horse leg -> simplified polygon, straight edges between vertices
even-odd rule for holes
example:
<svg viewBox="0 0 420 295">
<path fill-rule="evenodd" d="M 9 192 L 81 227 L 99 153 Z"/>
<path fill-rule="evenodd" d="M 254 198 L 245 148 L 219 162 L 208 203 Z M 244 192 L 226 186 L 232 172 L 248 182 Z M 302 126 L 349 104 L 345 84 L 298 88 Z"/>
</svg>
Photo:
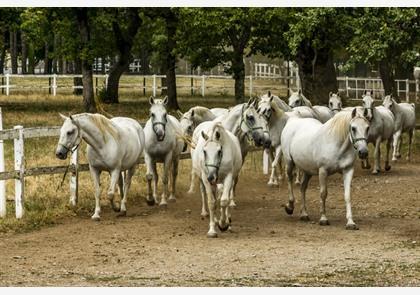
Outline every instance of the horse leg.
<svg viewBox="0 0 420 295">
<path fill-rule="evenodd" d="M 191 171 L 191 178 L 190 187 L 188 191 L 186 192 L 189 194 L 193 194 L 195 191 L 195 185 L 197 181 L 197 177 L 198 178 L 193 169 Z"/>
<path fill-rule="evenodd" d="M 300 219 L 303 221 L 309 221 L 309 217 L 307 213 L 306 204 L 306 191 L 308 186 L 309 180 L 310 180 L 312 176 L 310 174 L 304 173 L 303 176 L 302 183 L 300 189 L 302 202 L 301 209 L 301 214 Z"/>
<path fill-rule="evenodd" d="M 409 135 L 408 142 L 408 150 L 406 160 L 410 162 L 411 158 L 412 138 L 413 140 L 414 130 L 415 129 L 410 129 L 408 132 L 408 137 Z"/>
<path fill-rule="evenodd" d="M 234 200 L 236 187 L 237 183 L 238 183 L 239 177 L 236 177 L 234 180 L 233 186 L 231 186 L 232 188 L 232 192 L 229 202 L 229 207 L 234 208 L 236 207 L 236 204 Z"/>
<path fill-rule="evenodd" d="M 173 160 L 172 167 L 172 181 L 171 186 L 172 184 L 172 190 L 169 199 L 169 201 L 171 201 L 175 202 L 176 200 L 176 182 L 178 173 L 179 159 L 177 158 Z"/>
<path fill-rule="evenodd" d="M 217 233 L 215 229 L 215 203 L 216 201 L 214 193 L 215 193 L 209 183 L 205 181 L 204 183 L 206 191 L 207 198 L 209 211 L 209 230 L 207 234 L 207 237 L 211 238 L 215 238 L 217 237 Z"/>
<path fill-rule="evenodd" d="M 295 183 L 297 185 L 301 184 L 301 182 L 300 177 L 301 173 L 300 169 L 296 167 L 295 170 L 296 174 Z"/>
<path fill-rule="evenodd" d="M 294 165 L 292 161 L 286 163 L 287 174 L 288 186 L 289 197 L 288 202 L 285 206 L 285 209 L 286 213 L 290 215 L 293 214 L 294 206 L 294 200 L 295 202 L 293 191 L 293 173 Z"/>
<path fill-rule="evenodd" d="M 401 136 L 401 130 L 398 130 L 394 133 L 393 138 L 393 154 L 392 161 L 398 161 L 396 160 L 400 157 L 399 152 L 399 144 Z"/>
<path fill-rule="evenodd" d="M 282 175 L 281 171 L 281 167 L 278 172 L 277 170 L 279 166 L 279 161 L 282 153 L 281 152 L 281 146 L 277 146 L 275 150 L 275 156 L 272 162 L 272 171 L 268 185 L 278 186 L 278 181 L 277 179 L 281 179 L 281 175 Z"/>
<path fill-rule="evenodd" d="M 158 184 L 159 176 L 157 170 L 157 164 L 154 160 L 152 164 L 153 180 L 153 195 L 154 203 L 157 204 L 158 202 Z"/>
<path fill-rule="evenodd" d="M 351 199 L 351 184 L 353 176 L 354 170 L 355 169 L 351 168 L 343 171 L 344 191 L 344 197 L 346 204 L 346 216 L 347 220 L 346 229 L 351 230 L 356 230 L 359 228 L 358 227 L 354 222 L 352 218 Z"/>
<path fill-rule="evenodd" d="M 327 191 L 327 172 L 323 169 L 321 168 L 319 172 L 320 195 L 321 203 L 320 211 L 321 215 L 319 223 L 319 224 L 323 226 L 328 225 L 330 224 L 326 216 L 326 211 L 325 204 L 328 192 Z"/>
<path fill-rule="evenodd" d="M 148 189 L 146 201 L 149 206 L 153 206 L 156 202 L 155 198 L 152 195 L 152 187 L 151 183 L 154 178 L 154 173 L 156 170 L 156 169 L 152 167 L 156 164 L 153 163 L 153 161 L 147 153 L 144 157 L 147 170 L 146 174 L 147 184 Z M 156 176 L 157 178 L 157 174 L 156 172 Z"/>
<path fill-rule="evenodd" d="M 124 195 L 124 182 L 126 178 L 126 172 L 124 171 L 125 172 L 121 172 L 118 180 L 118 187 L 120 195 L 121 200 L 123 199 Z"/>
<path fill-rule="evenodd" d="M 124 188 L 123 197 L 121 201 L 120 210 L 119 216 L 125 216 L 126 214 L 126 206 L 127 196 L 129 189 L 131 185 L 132 176 L 134 175 L 136 168 L 136 166 L 134 166 L 128 170 L 125 178 L 124 179 Z"/>
<path fill-rule="evenodd" d="M 101 172 L 91 166 L 89 166 L 90 171 L 94 182 L 95 188 L 95 211 L 91 218 L 93 219 L 91 220 L 99 221 L 100 219 L 100 214 L 101 210 L 100 205 L 100 197 L 101 193 L 100 180 L 100 176 Z"/>
<path fill-rule="evenodd" d="M 381 158 L 380 150 L 380 146 L 382 139 L 380 135 L 376 140 L 375 144 L 374 145 L 375 150 L 374 153 L 374 170 L 373 168 L 372 174 L 378 174 L 380 171 L 380 156 Z"/>
<path fill-rule="evenodd" d="M 202 208 L 201 215 L 203 219 L 209 215 L 206 208 L 207 202 L 206 189 L 202 180 L 200 178 L 200 188 L 202 200 Z"/>
<path fill-rule="evenodd" d="M 120 177 L 121 171 L 118 169 L 116 169 L 110 172 L 111 181 L 110 179 L 110 185 L 107 194 L 108 198 L 111 203 L 112 208 L 115 212 L 119 212 L 120 211 L 120 207 L 115 204 L 114 199 L 115 189 L 118 181 Z"/>
<path fill-rule="evenodd" d="M 385 166 L 385 170 L 388 171 L 392 168 L 391 167 L 389 163 L 390 152 L 391 148 L 392 141 L 392 137 L 391 137 L 387 140 L 386 145 L 386 153 Z"/>
<path fill-rule="evenodd" d="M 161 201 L 159 205 L 160 206 L 166 207 L 167 205 L 168 189 L 168 181 L 171 164 L 173 160 L 173 154 L 174 153 L 170 152 L 166 155 L 164 162 L 163 173 L 162 181 L 163 185 L 163 191 Z"/>
</svg>

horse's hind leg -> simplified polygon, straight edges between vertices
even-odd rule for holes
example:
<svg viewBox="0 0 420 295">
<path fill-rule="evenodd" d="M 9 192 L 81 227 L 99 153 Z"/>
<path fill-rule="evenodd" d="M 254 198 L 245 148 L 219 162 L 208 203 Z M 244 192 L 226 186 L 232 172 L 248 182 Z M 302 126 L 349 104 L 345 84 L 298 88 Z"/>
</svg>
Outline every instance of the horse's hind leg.
<svg viewBox="0 0 420 295">
<path fill-rule="evenodd" d="M 123 199 L 124 195 L 124 181 L 126 177 L 126 173 L 125 171 L 120 173 L 120 176 L 118 180 L 118 186 L 121 200 Z"/>
<path fill-rule="evenodd" d="M 293 175 L 294 165 L 292 161 L 288 161 L 290 162 L 286 163 L 286 174 L 287 174 L 289 198 L 288 202 L 285 207 L 285 209 L 286 213 L 290 215 L 293 214 L 294 208 L 294 200 L 295 202 L 293 191 Z"/>
<path fill-rule="evenodd" d="M 209 215 L 207 209 L 207 202 L 206 189 L 204 185 L 204 184 L 200 178 L 200 188 L 202 200 L 202 206 L 201 215 L 203 219 Z"/>
<path fill-rule="evenodd" d="M 409 161 L 411 160 L 411 154 L 412 142 L 414 133 L 414 129 L 410 129 L 408 132 L 408 149 L 407 156 L 406 160 Z"/>
<path fill-rule="evenodd" d="M 128 170 L 125 178 L 124 179 L 124 186 L 123 197 L 121 201 L 120 210 L 119 216 L 125 216 L 126 214 L 126 204 L 128 192 L 130 188 L 133 174 L 134 175 L 136 167 L 136 165 Z"/>
<path fill-rule="evenodd" d="M 388 171 L 392 168 L 391 167 L 389 163 L 390 153 L 392 141 L 392 136 L 387 140 L 386 145 L 386 153 L 385 166 L 385 170 Z"/>
<path fill-rule="evenodd" d="M 100 211 L 101 213 L 100 202 L 101 189 L 100 184 L 100 171 L 90 166 L 89 166 L 91 174 L 92 177 L 94 182 L 95 188 L 95 211 L 91 218 L 93 219 L 91 220 L 99 221 L 100 219 Z"/>
<path fill-rule="evenodd" d="M 167 154 L 164 161 L 163 174 L 162 180 L 163 186 L 163 191 L 161 201 L 159 204 L 159 206 L 167 206 L 167 200 L 166 200 L 168 196 L 168 182 L 170 169 L 173 159 L 172 157 L 173 153 L 171 152 Z"/>
<path fill-rule="evenodd" d="M 301 212 L 300 219 L 303 221 L 309 221 L 309 217 L 307 213 L 306 204 L 306 191 L 308 186 L 309 180 L 310 180 L 312 176 L 304 172 L 302 182 L 300 189 L 302 202 L 301 208 Z"/>
<path fill-rule="evenodd" d="M 116 205 L 116 203 L 114 200 L 115 189 L 118 181 L 120 177 L 121 171 L 118 169 L 116 169 L 110 172 L 111 179 L 110 182 L 110 187 L 109 187 L 107 195 L 109 200 L 110 200 L 111 204 L 112 207 L 115 212 L 119 212 L 120 211 L 120 207 Z"/>
<path fill-rule="evenodd" d="M 156 165 L 148 154 L 144 154 L 146 155 L 144 157 L 147 170 L 146 174 L 147 184 L 148 189 L 146 201 L 149 206 L 152 206 L 157 202 L 155 198 L 152 194 L 152 185 L 151 183 L 154 178 L 157 178 L 156 167 Z"/>
<path fill-rule="evenodd" d="M 374 170 L 373 168 L 372 174 L 378 174 L 380 171 L 380 157 L 381 159 L 380 147 L 382 138 L 379 136 L 376 140 L 374 147 L 375 148 L 374 155 Z"/>
<path fill-rule="evenodd" d="M 279 166 L 279 161 L 281 157 L 282 152 L 281 151 L 281 146 L 277 146 L 275 150 L 275 154 L 274 158 L 272 162 L 271 169 L 272 167 L 270 179 L 268 183 L 268 185 L 272 185 L 277 186 L 278 184 L 278 179 L 281 179 L 282 175 L 281 166 Z"/>
<path fill-rule="evenodd" d="M 320 195 L 321 202 L 320 211 L 321 215 L 319 223 L 321 226 L 328 225 L 330 224 L 326 216 L 326 210 L 325 205 L 328 192 L 327 191 L 327 173 L 324 169 L 320 169 L 319 174 Z"/>
<path fill-rule="evenodd" d="M 395 132 L 393 136 L 393 154 L 392 161 L 397 161 L 398 158 L 400 158 L 400 152 L 399 152 L 401 136 L 401 130 L 399 130 Z"/>
<path fill-rule="evenodd" d="M 172 181 L 171 186 L 172 184 L 172 190 L 169 199 L 169 201 L 171 201 L 175 202 L 176 200 L 176 183 L 178 172 L 179 160 L 178 158 L 174 160 L 172 166 Z"/>
</svg>

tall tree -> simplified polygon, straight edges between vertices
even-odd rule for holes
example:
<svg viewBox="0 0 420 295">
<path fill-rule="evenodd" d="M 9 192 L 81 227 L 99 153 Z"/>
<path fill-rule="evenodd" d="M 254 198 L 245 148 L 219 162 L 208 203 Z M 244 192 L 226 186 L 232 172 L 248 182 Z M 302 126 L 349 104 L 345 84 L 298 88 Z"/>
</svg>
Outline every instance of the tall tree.
<svg viewBox="0 0 420 295">
<path fill-rule="evenodd" d="M 351 55 L 350 63 L 359 62 L 371 63 L 374 66 L 378 66 L 380 75 L 384 86 L 385 94 L 392 94 L 398 98 L 396 86 L 394 80 L 397 68 L 403 65 L 411 69 L 418 61 L 416 55 L 420 50 L 420 8 L 364 8 L 358 10 L 353 22 L 354 28 L 354 35 L 348 48 Z"/>
</svg>

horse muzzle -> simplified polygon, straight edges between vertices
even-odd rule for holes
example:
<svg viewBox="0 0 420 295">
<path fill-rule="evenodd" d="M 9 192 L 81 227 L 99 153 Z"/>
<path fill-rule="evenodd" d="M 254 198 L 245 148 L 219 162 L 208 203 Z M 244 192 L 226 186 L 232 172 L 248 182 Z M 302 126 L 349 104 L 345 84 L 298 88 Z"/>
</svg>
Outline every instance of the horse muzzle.
<svg viewBox="0 0 420 295">
<path fill-rule="evenodd" d="M 57 149 L 55 154 L 57 158 L 61 160 L 65 160 L 67 157 L 68 151 L 66 151 L 62 148 L 57 148 Z"/>
<path fill-rule="evenodd" d="M 207 178 L 208 182 L 213 186 L 217 184 L 217 176 L 214 174 L 209 174 Z"/>
<path fill-rule="evenodd" d="M 358 150 L 358 154 L 359 158 L 363 160 L 363 159 L 367 159 L 368 157 L 368 150 L 367 148 L 363 148 Z"/>
</svg>

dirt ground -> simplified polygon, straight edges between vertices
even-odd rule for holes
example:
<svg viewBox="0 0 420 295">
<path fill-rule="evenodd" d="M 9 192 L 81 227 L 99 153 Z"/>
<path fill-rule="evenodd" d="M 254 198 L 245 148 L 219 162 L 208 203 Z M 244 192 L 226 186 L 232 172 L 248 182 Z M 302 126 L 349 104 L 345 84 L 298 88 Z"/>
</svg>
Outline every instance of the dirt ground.
<svg viewBox="0 0 420 295">
<path fill-rule="evenodd" d="M 335 175 L 329 179 L 327 206 L 327 212 L 331 225 L 324 227 L 318 225 L 319 211 L 318 183 L 315 177 L 311 180 L 307 196 L 311 223 L 299 221 L 299 209 L 291 216 L 287 216 L 282 205 L 287 201 L 287 186 L 284 181 L 279 188 L 271 188 L 266 186 L 267 176 L 260 174 L 241 176 L 237 191 L 237 208 L 232 211 L 233 232 L 220 233 L 217 239 L 207 239 L 208 221 L 200 218 L 200 199 L 198 191 L 195 195 L 186 195 L 187 183 L 180 183 L 178 201 L 170 204 L 167 209 L 147 206 L 143 197 L 128 203 L 128 217 L 117 218 L 105 198 L 101 222 L 92 222 L 88 215 L 67 218 L 56 225 L 27 233 L 14 233 L 0 234 L 0 286 L 333 286 L 420 286 L 420 160 L 407 164 L 405 160 L 393 166 L 391 171 L 375 176 L 357 166 L 352 188 L 353 217 L 361 229 L 357 231 L 345 231 L 345 209 L 341 176 Z M 297 210 L 301 204 L 297 193 Z"/>
</svg>

